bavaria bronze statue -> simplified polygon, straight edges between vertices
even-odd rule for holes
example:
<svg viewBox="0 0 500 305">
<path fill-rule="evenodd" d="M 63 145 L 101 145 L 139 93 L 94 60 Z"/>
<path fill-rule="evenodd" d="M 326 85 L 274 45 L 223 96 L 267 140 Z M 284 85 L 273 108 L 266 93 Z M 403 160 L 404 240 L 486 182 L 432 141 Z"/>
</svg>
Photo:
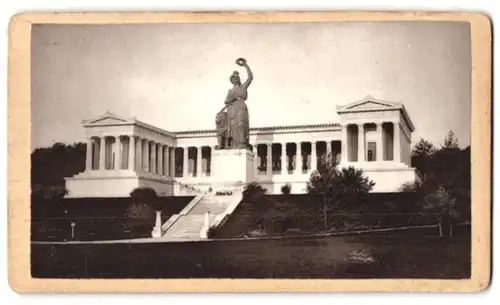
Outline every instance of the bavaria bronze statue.
<svg viewBox="0 0 500 305">
<path fill-rule="evenodd" d="M 228 92 L 224 103 L 225 105 L 219 112 L 216 117 L 216 126 L 218 142 L 218 149 L 227 149 L 231 148 L 236 149 L 244 149 L 249 147 L 249 115 L 246 103 L 248 96 L 248 92 L 247 90 L 253 79 L 253 74 L 245 59 L 241 58 L 238 58 L 235 63 L 245 68 L 248 76 L 246 81 L 242 84 L 238 71 L 234 71 L 229 79 L 233 86 Z"/>
</svg>

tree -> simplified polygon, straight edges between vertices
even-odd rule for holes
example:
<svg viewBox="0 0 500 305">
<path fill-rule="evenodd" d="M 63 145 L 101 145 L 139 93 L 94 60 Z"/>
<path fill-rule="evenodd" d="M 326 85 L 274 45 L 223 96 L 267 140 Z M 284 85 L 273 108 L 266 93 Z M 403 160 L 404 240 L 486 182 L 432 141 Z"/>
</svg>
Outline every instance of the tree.
<svg viewBox="0 0 500 305">
<path fill-rule="evenodd" d="M 335 181 L 338 180 L 338 171 L 336 167 L 337 165 L 333 160 L 333 158 L 329 157 L 322 156 L 318 161 L 317 169 L 312 172 L 306 186 L 307 193 L 322 196 L 323 204 L 323 219 L 325 228 L 329 227 L 328 226 L 328 216 L 327 218 L 328 207 L 336 198 L 338 194 L 338 189 L 335 188 Z"/>
<path fill-rule="evenodd" d="M 436 151 L 436 149 L 432 143 L 424 139 L 420 139 L 418 143 L 414 147 L 411 154 L 411 162 L 414 167 L 421 173 L 425 176 L 428 172 L 430 164 L 430 159 Z"/>
<path fill-rule="evenodd" d="M 132 203 L 130 207 L 126 210 L 125 216 L 127 220 L 127 226 L 134 231 L 138 231 L 147 230 L 151 228 L 151 223 L 154 222 L 155 216 L 155 211 L 161 210 L 159 203 L 158 197 L 154 189 L 150 188 L 135 188 L 130 194 L 132 199 Z"/>
<path fill-rule="evenodd" d="M 401 185 L 401 186 L 399 189 L 400 192 L 413 192 L 417 193 L 421 191 L 422 189 L 422 184 L 421 182 L 417 182 L 411 181 L 413 182 L 407 182 Z"/>
<path fill-rule="evenodd" d="M 471 171 L 470 146 L 462 149 L 458 145 L 459 142 L 452 131 L 449 130 L 438 150 L 428 141 L 421 139 L 414 148 L 412 152 L 412 165 L 418 169 L 423 175 L 423 179 L 421 184 L 418 189 L 423 196 L 436 192 L 441 185 L 456 201 L 456 208 L 459 213 L 461 218 L 470 219 Z M 408 186 L 404 187 L 408 190 Z"/>
<path fill-rule="evenodd" d="M 453 131 L 450 130 L 447 135 L 446 137 L 443 145 L 442 148 L 449 149 L 459 149 L 458 143 L 458 139 L 455 137 Z"/>
<path fill-rule="evenodd" d="M 317 169 L 313 171 L 307 184 L 307 193 L 322 196 L 323 204 L 323 219 L 325 228 L 328 228 L 328 209 L 334 202 L 338 205 L 342 203 L 342 200 L 348 199 L 361 193 L 367 193 L 372 190 L 375 183 L 365 176 L 362 170 L 352 167 L 344 168 L 340 170 L 337 168 L 337 164 L 329 154 L 328 156 L 319 157 Z"/>
<path fill-rule="evenodd" d="M 412 156 L 430 156 L 437 150 L 431 142 L 424 139 L 420 139 L 414 147 L 412 152 Z"/>
<path fill-rule="evenodd" d="M 31 155 L 31 183 L 38 188 L 46 187 L 49 188 L 56 186 L 63 187 L 65 182 L 63 178 L 73 176 L 76 174 L 85 170 L 86 147 L 85 143 L 78 142 L 70 145 L 59 143 L 55 143 L 53 146 L 44 148 L 38 148 L 33 151 Z"/>
<path fill-rule="evenodd" d="M 157 194 L 155 190 L 151 188 L 145 187 L 138 187 L 140 188 L 136 188 L 130 193 L 130 197 L 137 201 L 139 201 L 157 198 Z"/>
<path fill-rule="evenodd" d="M 243 189 L 242 196 L 243 200 L 250 201 L 254 201 L 262 199 L 263 196 L 267 193 L 267 189 L 266 189 L 256 182 L 250 182 L 244 186 L 244 191 Z"/>
<path fill-rule="evenodd" d="M 291 192 L 291 185 L 288 183 L 286 184 L 281 187 L 281 191 L 284 196 L 289 196 Z"/>
<path fill-rule="evenodd" d="M 154 189 L 146 187 L 138 187 L 140 188 L 136 188 L 130 193 L 130 197 L 131 197 L 135 203 L 144 204 L 145 204 L 151 207 L 152 209 L 157 210 L 161 210 L 161 206 L 158 195 Z"/>
<path fill-rule="evenodd" d="M 344 168 L 338 173 L 336 182 L 338 187 L 341 194 L 363 193 L 367 193 L 371 191 L 375 185 L 375 183 L 365 176 L 363 171 L 361 169 L 357 169 L 352 166 L 348 167 L 349 168 Z"/>
<path fill-rule="evenodd" d="M 443 237 L 443 223 L 446 222 L 449 224 L 449 235 L 452 236 L 452 223 L 454 219 L 458 218 L 459 214 L 455 208 L 456 199 L 451 197 L 444 187 L 440 186 L 436 192 L 427 195 L 424 199 L 424 209 L 434 213 L 437 221 L 440 236 Z"/>
</svg>

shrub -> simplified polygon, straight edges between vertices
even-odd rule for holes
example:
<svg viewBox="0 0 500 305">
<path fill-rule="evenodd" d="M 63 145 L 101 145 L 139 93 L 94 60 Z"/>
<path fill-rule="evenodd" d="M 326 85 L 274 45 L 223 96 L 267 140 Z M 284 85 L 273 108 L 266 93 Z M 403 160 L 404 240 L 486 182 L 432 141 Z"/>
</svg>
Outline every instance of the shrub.
<svg viewBox="0 0 500 305">
<path fill-rule="evenodd" d="M 36 186 L 33 186 L 32 189 L 31 198 L 35 200 L 50 200 L 57 201 L 63 199 L 65 195 L 69 194 L 68 193 L 67 189 L 63 186 L 53 186 L 40 185 Z"/>
<path fill-rule="evenodd" d="M 141 198 L 153 198 L 157 197 L 157 194 L 155 190 L 151 188 L 145 187 L 138 187 L 140 188 L 135 188 L 130 194 L 131 197 L 134 198 L 138 199 Z"/>
<path fill-rule="evenodd" d="M 243 199 L 248 201 L 252 201 L 262 199 L 265 194 L 266 194 L 267 190 L 258 183 L 256 182 L 253 182 L 246 184 L 243 191 Z"/>
<path fill-rule="evenodd" d="M 158 196 L 155 190 L 151 188 L 144 187 L 140 187 L 133 190 L 130 194 L 131 197 L 134 203 L 139 204 L 145 204 L 151 207 L 152 209 L 157 210 L 161 210 L 161 207 L 159 203 Z"/>
<path fill-rule="evenodd" d="M 142 203 L 133 203 L 125 212 L 125 219 L 126 217 L 125 226 L 135 235 L 140 235 L 149 234 L 155 220 L 155 212 L 149 205 Z"/>
<path fill-rule="evenodd" d="M 399 189 L 400 192 L 417 192 L 421 186 L 422 185 L 418 182 L 406 182 L 401 185 Z"/>
<path fill-rule="evenodd" d="M 337 208 L 342 204 L 346 205 L 353 201 L 360 194 L 365 194 L 372 190 L 375 183 L 365 176 L 363 170 L 351 167 L 339 169 L 330 154 L 319 159 L 317 169 L 312 172 L 307 183 L 307 192 L 312 195 L 321 195 L 323 198 L 323 219 L 325 228 L 328 228 L 328 212 L 333 208 Z"/>
<path fill-rule="evenodd" d="M 281 187 L 281 191 L 283 195 L 287 196 L 290 195 L 291 191 L 291 185 L 288 183 L 286 184 Z"/>
<path fill-rule="evenodd" d="M 449 226 L 449 235 L 452 236 L 453 224 L 454 220 L 458 219 L 460 215 L 456 208 L 456 198 L 453 198 L 447 190 L 443 187 L 441 185 L 436 192 L 429 194 L 425 197 L 425 203 L 423 208 L 428 211 L 434 213 L 437 223 L 439 230 L 440 236 L 443 236 L 443 224 L 446 222 Z"/>
<path fill-rule="evenodd" d="M 424 195 L 426 192 L 422 183 L 420 182 L 407 182 L 403 184 L 402 184 L 400 188 L 399 189 L 400 192 L 410 193 L 414 193 L 420 196 Z"/>
</svg>

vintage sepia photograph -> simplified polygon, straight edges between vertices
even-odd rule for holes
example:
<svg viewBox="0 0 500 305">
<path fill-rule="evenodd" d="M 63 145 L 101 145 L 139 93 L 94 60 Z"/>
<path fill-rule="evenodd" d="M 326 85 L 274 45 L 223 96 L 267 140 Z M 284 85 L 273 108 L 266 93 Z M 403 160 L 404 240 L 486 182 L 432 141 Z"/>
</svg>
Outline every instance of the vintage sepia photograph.
<svg viewBox="0 0 500 305">
<path fill-rule="evenodd" d="M 40 279 L 385 279 L 466 280 L 472 278 L 472 211 L 471 166 L 473 77 L 471 23 L 466 21 L 361 20 L 322 22 L 187 22 L 116 24 L 32 24 L 30 42 L 30 232 L 29 249 L 31 278 Z"/>
</svg>

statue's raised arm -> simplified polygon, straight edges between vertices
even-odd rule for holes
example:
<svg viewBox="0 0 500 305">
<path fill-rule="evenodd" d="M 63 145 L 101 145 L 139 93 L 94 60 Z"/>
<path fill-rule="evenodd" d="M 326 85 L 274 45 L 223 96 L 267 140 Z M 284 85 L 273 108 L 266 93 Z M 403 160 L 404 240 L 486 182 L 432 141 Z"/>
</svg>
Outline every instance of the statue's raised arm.
<svg viewBox="0 0 500 305">
<path fill-rule="evenodd" d="M 243 58 L 238 58 L 236 61 L 237 64 L 244 67 L 246 69 L 248 77 L 247 80 L 241 85 L 245 88 L 248 88 L 252 82 L 253 80 L 253 74 L 245 59 Z"/>
<path fill-rule="evenodd" d="M 248 149 L 249 141 L 249 118 L 246 103 L 248 95 L 247 89 L 253 80 L 253 75 L 244 58 L 239 58 L 235 61 L 237 65 L 245 67 L 247 71 L 248 77 L 244 83 L 241 83 L 238 71 L 234 71 L 229 78 L 232 85 L 232 88 L 228 90 L 226 98 L 224 102 L 224 106 L 217 115 L 216 119 L 217 137 L 218 137 L 219 149 L 225 148 Z"/>
</svg>

